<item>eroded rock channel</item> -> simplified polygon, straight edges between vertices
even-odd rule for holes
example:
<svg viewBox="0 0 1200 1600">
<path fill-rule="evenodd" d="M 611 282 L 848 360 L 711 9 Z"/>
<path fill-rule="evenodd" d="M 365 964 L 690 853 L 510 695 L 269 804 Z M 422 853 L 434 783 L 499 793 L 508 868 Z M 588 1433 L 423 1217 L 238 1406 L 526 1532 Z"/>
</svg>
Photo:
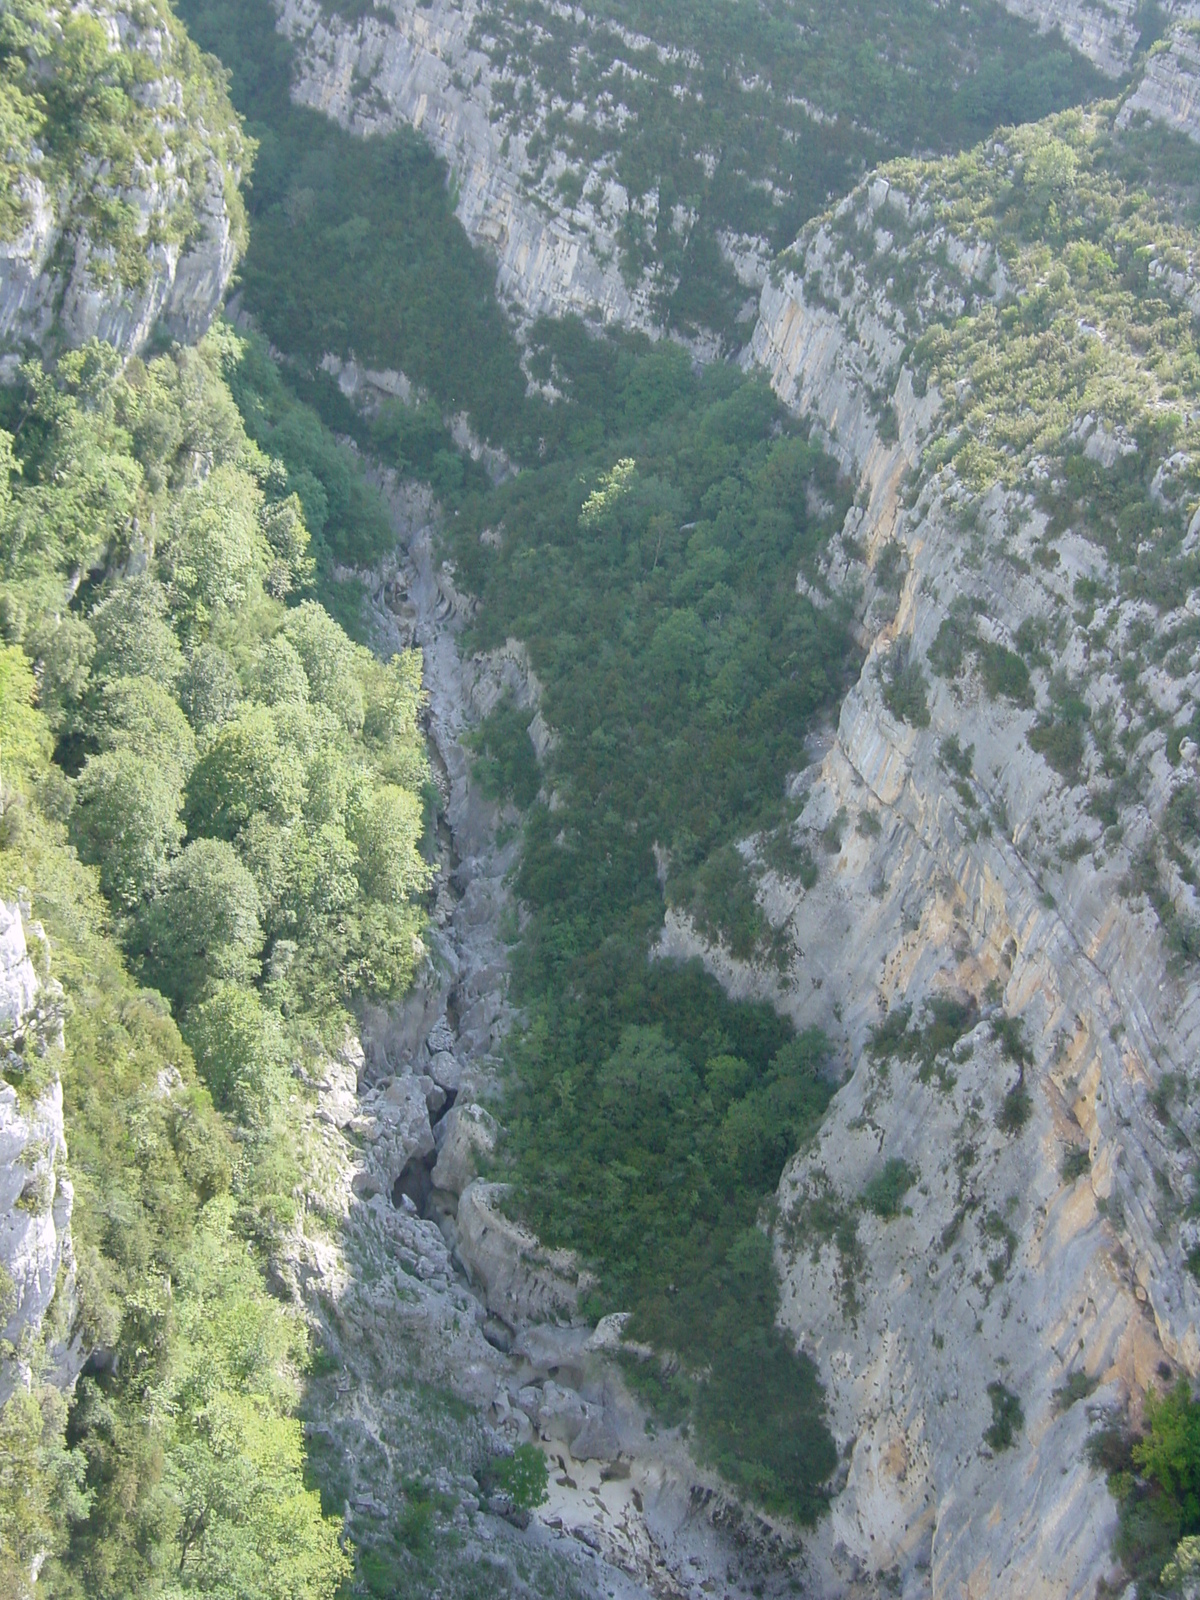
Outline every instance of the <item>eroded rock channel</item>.
<svg viewBox="0 0 1200 1600">
<path fill-rule="evenodd" d="M 460 1563 L 496 1562 L 515 1593 L 683 1596 L 761 1594 L 788 1585 L 797 1555 L 767 1523 L 740 1510 L 692 1459 L 678 1430 L 655 1431 L 621 1376 L 623 1316 L 609 1316 L 594 1328 L 578 1314 L 589 1280 L 570 1251 L 548 1249 L 504 1212 L 504 1188 L 484 1175 L 500 1130 L 498 1050 L 512 1021 L 505 936 L 516 937 L 517 911 L 506 883 L 520 847 L 514 820 L 473 786 L 464 738 L 505 692 L 530 713 L 538 741 L 540 688 L 520 644 L 465 660 L 457 641 L 471 607 L 436 554 L 434 505 L 422 491 L 383 480 L 399 538 L 394 559 L 370 577 L 370 604 L 379 649 L 418 646 L 424 658 L 431 760 L 442 801 L 439 878 L 424 977 L 399 1010 L 368 1010 L 317 1086 L 306 1225 L 283 1269 L 319 1327 L 325 1358 L 310 1382 L 307 1435 L 325 1483 L 343 1499 L 353 1537 L 380 1538 L 390 1526 L 408 1527 L 416 1506 L 435 1504 L 435 1523 Z M 479 1462 L 528 1441 L 547 1455 L 549 1499 L 530 1518 L 480 1490 Z"/>
</svg>

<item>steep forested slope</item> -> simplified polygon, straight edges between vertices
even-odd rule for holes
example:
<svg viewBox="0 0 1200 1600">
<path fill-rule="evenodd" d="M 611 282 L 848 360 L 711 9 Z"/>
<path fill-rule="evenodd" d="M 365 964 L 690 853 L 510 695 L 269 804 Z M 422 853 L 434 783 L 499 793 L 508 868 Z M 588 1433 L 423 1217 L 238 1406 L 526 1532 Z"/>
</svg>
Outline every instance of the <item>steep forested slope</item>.
<svg viewBox="0 0 1200 1600">
<path fill-rule="evenodd" d="M 238 373 L 243 351 L 224 333 L 199 348 L 120 367 L 111 349 L 91 344 L 48 374 L 31 362 L 5 397 L 5 491 L 0 520 L 4 568 L 4 895 L 25 894 L 45 922 L 69 1009 L 61 1061 L 9 1060 L 10 1082 L 29 1095 L 53 1066 L 62 1078 L 75 1191 L 76 1334 L 92 1357 L 75 1391 L 63 1455 L 61 1408 L 45 1407 L 44 1480 L 31 1524 L 29 1482 L 12 1487 L 5 1556 L 19 1571 L 48 1540 L 58 1557 L 41 1581 L 61 1593 L 206 1592 L 328 1594 L 346 1568 L 336 1532 L 303 1482 L 300 1425 L 291 1417 L 308 1354 L 306 1328 L 266 1297 L 249 1243 L 266 1252 L 292 1225 L 297 1177 L 294 1066 L 340 1036 L 352 997 L 403 991 L 421 956 L 419 914 L 408 903 L 429 879 L 419 852 L 424 757 L 415 724 L 420 671 L 411 659 L 375 662 L 304 592 L 314 570 L 301 508 L 285 471 L 248 440 L 223 375 Z M 36 1413 L 9 1417 L 9 1475 L 37 1436 Z M 140 992 L 125 974 L 120 946 L 131 969 L 159 993 Z M 341 526 L 344 552 L 357 553 L 353 526 Z"/>
</svg>

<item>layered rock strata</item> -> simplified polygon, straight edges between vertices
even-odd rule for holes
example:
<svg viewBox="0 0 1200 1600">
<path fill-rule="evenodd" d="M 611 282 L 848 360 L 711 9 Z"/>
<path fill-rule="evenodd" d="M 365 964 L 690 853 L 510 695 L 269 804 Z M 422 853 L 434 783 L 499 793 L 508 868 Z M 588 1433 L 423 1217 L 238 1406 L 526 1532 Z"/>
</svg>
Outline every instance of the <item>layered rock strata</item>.
<svg viewBox="0 0 1200 1600">
<path fill-rule="evenodd" d="M 535 127 L 508 135 L 492 119 L 494 71 L 488 55 L 473 41 L 479 6 L 397 0 L 384 11 L 350 23 L 311 0 L 280 0 L 280 25 L 297 46 L 296 97 L 362 134 L 376 133 L 407 124 L 423 133 L 454 173 L 457 212 L 470 238 L 490 249 L 497 259 L 499 292 L 522 319 L 571 313 L 624 326 L 652 328 L 648 282 L 629 289 L 617 265 L 617 230 L 628 199 L 615 181 L 590 202 L 581 199 L 572 210 L 533 205 L 527 192 Z"/>
<path fill-rule="evenodd" d="M 1160 45 L 1149 55 L 1140 81 L 1123 104 L 1118 121 L 1123 127 L 1143 116 L 1185 135 L 1194 142 L 1200 142 L 1200 7 L 1196 15 L 1187 21 L 1174 24 Z"/>
<path fill-rule="evenodd" d="M 661 952 L 703 956 L 733 993 L 769 998 L 802 1025 L 819 1022 L 838 1043 L 848 1075 L 813 1147 L 793 1160 L 780 1183 L 776 1251 L 783 1282 L 782 1321 L 819 1365 L 843 1462 L 830 1515 L 806 1549 L 813 1592 L 1070 1596 L 1111 1577 L 1115 1508 L 1083 1450 L 1091 1427 L 1105 1416 L 1137 1416 L 1146 1389 L 1200 1374 L 1200 1293 L 1188 1267 L 1197 1115 L 1192 1099 L 1200 985 L 1172 930 L 1196 914 L 1186 839 L 1174 867 L 1151 867 L 1199 775 L 1187 720 L 1199 674 L 1192 651 L 1168 648 L 1190 634 L 1200 595 L 1184 587 L 1152 607 L 1132 593 L 1085 521 L 1050 522 L 1037 485 L 1060 469 L 1050 461 L 976 496 L 921 451 L 949 410 L 930 387 L 918 404 L 901 353 L 933 323 L 949 324 L 1007 293 L 987 243 L 952 233 L 931 194 L 890 190 L 881 178 L 801 239 L 780 281 L 766 285 L 754 347 L 784 399 L 812 418 L 861 491 L 821 573 L 799 583 L 820 604 L 837 588 L 856 592 L 866 664 L 828 740 L 790 782 L 800 812 L 792 834 L 821 864 L 812 888 L 781 874 L 747 841 L 766 919 L 789 940 L 786 967 L 737 963 L 669 913 Z M 1152 494 L 1167 545 L 1200 537 L 1186 448 L 1160 463 Z M 1111 474 L 1135 446 L 1119 425 L 1089 413 L 1069 419 L 1060 448 Z M 1046 740 L 1069 681 L 1080 698 L 1077 766 Z M 891 306 L 891 213 L 917 225 L 903 249 L 912 295 Z M 895 696 L 897 662 L 921 665 L 919 705 Z M 951 1006 L 960 1038 L 927 1044 Z M 1177 269 L 1169 292 L 1189 304 L 1196 282 Z M 1106 743 L 1115 716 L 1124 758 Z M 889 1180 L 895 1205 L 872 1209 Z M 1096 585 L 1103 609 L 1079 606 Z M 1036 637 L 1028 672 L 1016 657 Z"/>
</svg>

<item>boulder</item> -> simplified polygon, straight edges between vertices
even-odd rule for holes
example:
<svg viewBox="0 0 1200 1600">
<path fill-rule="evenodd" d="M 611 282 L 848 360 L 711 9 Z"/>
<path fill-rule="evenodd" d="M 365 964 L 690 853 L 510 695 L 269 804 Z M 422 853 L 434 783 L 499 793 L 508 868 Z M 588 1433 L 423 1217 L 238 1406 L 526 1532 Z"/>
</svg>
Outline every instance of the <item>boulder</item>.
<svg viewBox="0 0 1200 1600">
<path fill-rule="evenodd" d="M 353 1128 L 363 1136 L 366 1144 L 364 1169 L 354 1180 L 355 1191 L 363 1198 L 377 1193 L 390 1195 L 396 1183 L 414 1159 L 422 1159 L 434 1153 L 435 1145 L 425 1093 L 418 1078 L 407 1074 L 392 1079 L 362 1098 L 360 1116 L 354 1119 Z"/>
<path fill-rule="evenodd" d="M 508 1186 L 477 1180 L 465 1187 L 460 1199 L 458 1215 L 458 1248 L 460 1260 L 474 1281 L 482 1288 L 489 1309 L 511 1326 L 524 1321 L 551 1321 L 576 1315 L 580 1296 L 593 1286 L 594 1279 L 580 1271 L 573 1251 L 545 1248 L 533 1233 L 504 1215 L 500 1207 Z"/>
<path fill-rule="evenodd" d="M 439 1138 L 440 1150 L 432 1176 L 434 1187 L 459 1196 L 478 1175 L 477 1156 L 489 1157 L 494 1153 L 499 1130 L 495 1121 L 486 1110 L 476 1104 L 456 1105 L 447 1114 L 444 1120 L 445 1133 Z"/>
<path fill-rule="evenodd" d="M 590 1405 L 573 1390 L 560 1387 L 552 1381 L 548 1381 L 544 1387 L 534 1420 L 544 1438 L 566 1444 L 574 1453 L 573 1444 L 599 1409 Z"/>
</svg>

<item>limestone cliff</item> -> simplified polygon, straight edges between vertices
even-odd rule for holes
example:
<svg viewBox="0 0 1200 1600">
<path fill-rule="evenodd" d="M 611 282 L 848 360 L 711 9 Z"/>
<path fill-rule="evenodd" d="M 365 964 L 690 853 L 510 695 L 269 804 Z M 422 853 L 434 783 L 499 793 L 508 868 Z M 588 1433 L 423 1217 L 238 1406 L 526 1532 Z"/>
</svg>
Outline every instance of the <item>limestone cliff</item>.
<svg viewBox="0 0 1200 1600">
<path fill-rule="evenodd" d="M 495 256 L 499 292 L 521 323 L 545 314 L 578 314 L 595 323 L 671 332 L 706 361 L 743 343 L 771 258 L 802 218 L 851 187 L 860 172 L 911 143 L 927 148 L 977 137 L 981 123 L 948 105 L 934 117 L 897 81 L 893 110 L 884 116 L 855 77 L 832 19 L 818 9 L 756 31 L 747 26 L 735 45 L 710 18 L 666 13 L 654 38 L 630 29 L 611 7 L 524 7 L 501 0 L 389 0 L 372 8 L 323 4 L 321 0 L 275 0 L 280 26 L 295 46 L 294 96 L 364 136 L 411 125 L 446 159 L 458 215 L 473 241 Z M 966 93 L 988 50 L 972 8 L 923 14 L 903 22 L 886 7 L 864 9 L 864 48 L 886 71 L 905 53 L 905 74 L 937 73 L 947 96 Z M 1114 6 L 1020 0 L 1010 9 L 1043 32 L 1057 28 L 1070 45 L 1115 77 L 1127 72 L 1139 41 L 1132 0 Z M 1027 61 L 1025 29 L 1001 30 L 1015 71 Z M 735 51 L 717 67 L 711 50 Z"/>
<path fill-rule="evenodd" d="M 1200 23 L 1192 19 L 1175 23 L 1149 56 L 1141 79 L 1122 107 L 1119 120 L 1124 127 L 1144 116 L 1200 143 Z"/>
<path fill-rule="evenodd" d="M 618 228 L 627 197 L 615 181 L 573 207 L 538 205 L 529 188 L 539 130 L 536 122 L 509 130 L 500 124 L 494 90 L 499 75 L 476 37 L 481 8 L 438 0 L 431 6 L 399 0 L 381 12 L 350 23 L 313 0 L 281 0 L 281 25 L 299 47 L 295 96 L 365 135 L 408 123 L 422 132 L 451 168 L 457 188 L 457 212 L 472 240 L 493 250 L 498 260 L 498 289 L 521 318 L 572 312 L 627 326 L 651 327 L 648 283 L 627 287 L 616 261 Z M 567 165 L 559 160 L 544 185 L 549 193 Z"/>
<path fill-rule="evenodd" d="M 1128 71 L 1139 44 L 1140 8 L 1136 0 L 1052 0 L 1000 0 L 1005 9 L 1035 24 L 1045 33 L 1056 28 L 1070 45 L 1086 56 L 1103 72 L 1113 78 L 1119 78 Z"/>
<path fill-rule="evenodd" d="M 246 158 L 245 143 L 223 88 L 163 2 L 132 6 L 125 0 L 89 0 L 82 6 L 15 7 L 27 30 L 6 61 L 14 112 L 3 168 L 8 195 L 0 220 L 0 353 L 10 362 L 29 344 L 45 351 L 101 338 L 126 354 L 139 348 L 156 328 L 190 342 L 205 332 L 219 306 L 244 236 L 244 214 L 238 188 Z M 44 95 L 44 80 L 55 85 L 54 97 Z M 103 116 L 89 109 L 103 102 Z"/>
<path fill-rule="evenodd" d="M 1006 10 L 1036 25 L 1042 33 L 1057 30 L 1065 40 L 1110 78 L 1120 79 L 1130 71 L 1140 50 L 1145 50 L 1154 35 L 1146 35 L 1146 26 L 1152 19 L 1138 0 L 999 0 Z M 1168 0 L 1162 11 L 1173 21 L 1167 32 L 1172 41 L 1167 53 L 1174 52 L 1174 41 L 1196 14 L 1195 0 Z"/>
<path fill-rule="evenodd" d="M 758 861 L 760 904 L 791 945 L 788 970 L 737 964 L 670 915 L 663 952 L 703 955 L 734 991 L 770 996 L 800 1023 L 821 1022 L 841 1044 L 849 1074 L 812 1149 L 797 1156 L 781 1180 L 776 1241 L 787 1325 L 820 1366 L 844 1463 L 831 1515 L 807 1553 L 816 1593 L 895 1583 L 904 1594 L 1062 1596 L 1089 1592 L 1110 1569 L 1115 1514 L 1102 1479 L 1086 1466 L 1084 1440 L 1099 1414 L 1137 1410 L 1146 1387 L 1200 1374 L 1194 1258 L 1194 1072 L 1200 982 L 1189 942 L 1195 903 L 1192 833 L 1177 826 L 1198 781 L 1190 712 L 1199 675 L 1191 644 L 1200 595 L 1182 571 L 1150 599 L 1142 581 L 1156 548 L 1167 566 L 1200 532 L 1194 436 L 1137 461 L 1157 541 L 1127 552 L 1112 542 L 1097 500 L 1080 506 L 1063 487 L 1072 473 L 1103 486 L 1143 449 L 1087 384 L 1060 403 L 1043 389 L 1044 432 L 1026 448 L 1011 434 L 976 476 L 965 454 L 948 466 L 947 438 L 984 450 L 1014 400 L 959 348 L 942 366 L 942 395 L 918 359 L 947 327 L 987 326 L 1031 292 L 1020 250 L 999 267 L 994 229 L 968 224 L 970 183 L 943 189 L 916 165 L 864 185 L 837 215 L 806 233 L 764 294 L 752 348 L 784 398 L 811 416 L 862 489 L 822 572 L 799 580 L 819 600 L 833 588 L 857 594 L 867 662 L 823 754 L 795 776 L 796 832 L 825 863 L 810 889 Z M 1088 327 L 1103 368 L 1127 349 L 1113 302 Z M 1194 303 L 1196 276 L 1181 263 L 1165 281 L 1173 305 Z M 1156 382 L 1135 356 L 1127 380 L 1149 409 L 1161 406 Z M 980 172 L 1035 158 L 1032 144 L 984 152 Z M 1169 229 L 1147 253 L 1169 254 Z"/>
<path fill-rule="evenodd" d="M 47 1358 L 56 1379 L 65 1385 L 74 1375 L 74 1361 L 68 1345 L 74 1270 L 70 1231 L 73 1191 L 67 1172 L 62 1089 L 52 1062 L 62 1043 L 61 991 L 53 981 L 40 978 L 28 952 L 22 906 L 0 901 L 0 1050 L 4 1050 L 4 1080 L 0 1091 L 0 1405 L 16 1384 L 43 1378 Z M 45 951 L 45 936 L 35 922 L 29 930 Z M 46 1318 L 57 1301 L 58 1314 L 51 1327 Z"/>
</svg>

